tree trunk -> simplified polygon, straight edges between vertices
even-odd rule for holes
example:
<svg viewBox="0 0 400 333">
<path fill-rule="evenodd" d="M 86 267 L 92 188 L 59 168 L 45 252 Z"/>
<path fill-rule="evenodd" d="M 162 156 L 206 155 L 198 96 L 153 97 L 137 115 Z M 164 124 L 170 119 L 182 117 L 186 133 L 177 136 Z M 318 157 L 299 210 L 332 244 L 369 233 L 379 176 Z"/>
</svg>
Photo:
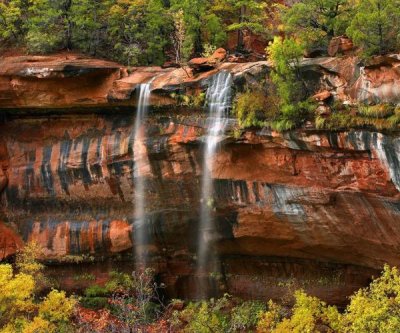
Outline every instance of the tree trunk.
<svg viewBox="0 0 400 333">
<path fill-rule="evenodd" d="M 243 51 L 244 47 L 243 40 L 243 30 L 241 27 L 239 30 L 238 28 L 237 43 L 237 50 L 239 51 Z M 243 4 L 240 9 L 239 23 L 241 24 L 245 21 L 244 20 L 246 9 L 244 5 Z"/>
<path fill-rule="evenodd" d="M 64 17 L 66 22 L 65 37 L 65 45 L 68 50 L 71 50 L 72 48 L 72 23 L 69 16 L 70 16 L 70 9 L 72 4 L 72 0 L 67 0 L 66 2 L 65 0 L 63 11 L 64 9 Z"/>
</svg>

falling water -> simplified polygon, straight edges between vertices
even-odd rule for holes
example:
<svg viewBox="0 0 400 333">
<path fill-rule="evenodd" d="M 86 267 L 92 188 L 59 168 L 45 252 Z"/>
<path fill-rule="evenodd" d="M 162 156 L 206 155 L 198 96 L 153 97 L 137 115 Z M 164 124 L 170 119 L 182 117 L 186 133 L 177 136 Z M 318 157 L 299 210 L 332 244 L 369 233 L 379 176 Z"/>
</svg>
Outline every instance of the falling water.
<svg viewBox="0 0 400 333">
<path fill-rule="evenodd" d="M 144 140 L 146 139 L 142 129 L 142 126 L 147 114 L 149 102 L 151 82 L 143 84 L 140 84 L 139 89 L 139 95 L 137 111 L 134 130 L 134 157 L 135 161 L 134 170 L 134 204 L 135 210 L 134 221 L 135 259 L 137 270 L 146 267 L 147 257 L 146 245 L 148 242 L 147 237 L 145 215 L 145 190 L 146 184 L 144 172 L 146 166 L 146 162 L 143 158 L 146 149 Z"/>
<path fill-rule="evenodd" d="M 210 243 L 213 239 L 213 234 L 215 234 L 215 230 L 211 212 L 213 208 L 213 194 L 212 173 L 214 161 L 214 156 L 219 142 L 228 122 L 227 114 L 230 107 L 231 97 L 232 75 L 228 72 L 220 72 L 212 78 L 212 82 L 207 91 L 207 100 L 209 112 L 209 116 L 208 121 L 210 122 L 205 140 L 203 168 L 201 202 L 200 228 L 199 232 L 198 259 L 197 266 L 199 276 L 206 270 L 206 266 L 213 261 L 211 257 Z M 198 293 L 205 293 L 204 286 L 199 286 L 202 290 Z"/>
</svg>

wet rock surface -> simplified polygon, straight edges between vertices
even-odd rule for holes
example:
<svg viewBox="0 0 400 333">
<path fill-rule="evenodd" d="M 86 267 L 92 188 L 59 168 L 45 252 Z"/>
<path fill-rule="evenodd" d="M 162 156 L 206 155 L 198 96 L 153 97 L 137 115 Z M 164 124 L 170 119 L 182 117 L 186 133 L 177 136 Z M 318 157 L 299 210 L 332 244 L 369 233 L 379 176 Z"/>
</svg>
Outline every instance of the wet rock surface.
<svg viewBox="0 0 400 333">
<path fill-rule="evenodd" d="M 0 151 L 0 169 L 6 169 L 9 181 L 1 198 L 0 218 L 14 234 L 26 241 L 35 240 L 43 247 L 45 259 L 50 262 L 114 260 L 112 266 L 134 268 L 132 261 L 136 225 L 134 218 L 134 175 L 146 178 L 146 232 L 150 241 L 145 247 L 160 278 L 168 284 L 170 296 L 193 297 L 197 278 L 207 279 L 214 293 L 228 291 L 250 298 L 260 288 L 251 281 L 269 281 L 280 272 L 309 281 L 311 276 L 316 279 L 328 279 L 328 287 L 314 286 L 315 294 L 337 302 L 367 282 L 369 276 L 385 263 L 400 265 L 400 195 L 400 140 L 398 136 L 366 131 L 331 132 L 297 131 L 280 134 L 266 129 L 244 133 L 240 139 L 227 138 L 217 150 L 213 173 L 214 193 L 213 212 L 217 226 L 213 239 L 213 247 L 222 268 L 222 276 L 195 277 L 195 269 L 200 202 L 200 180 L 202 172 L 202 142 L 207 124 L 202 112 L 154 111 L 143 126 L 146 139 L 143 148 L 135 154 L 133 133 L 135 114 L 73 116 L 12 118 L 2 123 L 0 129 L 4 146 Z M 336 282 L 329 280 L 333 270 L 342 277 Z M 270 290 L 270 297 L 283 292 L 276 286 Z M 5 255 L 11 255 L 16 247 L 6 245 Z M 327 267 L 323 273 L 317 274 L 320 264 Z M 315 267 L 314 273 L 305 273 L 309 267 Z M 94 265 L 93 272 L 100 272 L 99 266 Z M 140 165 L 141 169 L 134 172 L 135 165 Z M 65 272 L 65 285 L 70 279 Z"/>
<path fill-rule="evenodd" d="M 227 135 L 221 138 L 212 173 L 215 200 L 210 201 L 216 228 L 210 236 L 217 264 L 220 268 L 216 274 L 200 275 L 196 272 L 204 141 L 210 122 L 202 108 L 179 106 L 173 94 L 188 95 L 204 91 L 219 71 L 232 72 L 235 89 L 257 85 L 268 76 L 272 65 L 266 61 L 235 63 L 217 60 L 209 70 L 198 73 L 180 68 L 142 67 L 128 69 L 114 63 L 69 54 L 42 57 L 8 57 L 0 61 L 0 259 L 11 257 L 24 242 L 35 240 L 43 247 L 43 260 L 55 264 L 51 269 L 65 287 L 73 290 L 80 287 L 73 276 L 81 270 L 91 270 L 101 283 L 111 269 L 134 270 L 135 233 L 140 227 L 135 219 L 134 205 L 135 177 L 143 177 L 146 182 L 146 243 L 142 245 L 149 254 L 158 279 L 166 283 L 168 295 L 172 297 L 195 297 L 196 285 L 203 280 L 214 295 L 227 291 L 245 297 L 282 297 L 285 288 L 276 284 L 277 277 L 289 283 L 294 276 L 305 284 L 299 286 L 326 300 L 339 303 L 355 290 L 365 285 L 384 263 L 400 265 L 400 134 L 361 130 L 326 132 L 307 129 L 280 134 L 267 129 L 249 131 L 236 138 L 231 134 L 236 120 L 229 120 Z M 308 88 L 320 104 L 321 115 L 333 112 L 323 101 L 334 99 L 349 104 L 360 102 L 370 103 L 399 102 L 399 56 L 377 58 L 365 63 L 353 56 L 340 58 L 323 58 L 305 59 L 301 66 Z M 153 110 L 142 127 L 145 139 L 138 149 L 134 149 L 134 127 L 138 85 L 152 80 L 150 104 Z"/>
<path fill-rule="evenodd" d="M 152 99 L 150 103 L 154 106 L 168 106 L 175 105 L 177 101 L 170 97 L 172 92 L 185 94 L 203 90 L 208 86 L 211 76 L 222 70 L 231 71 L 234 75 L 234 82 L 238 87 L 251 86 L 266 79 L 271 68 L 272 64 L 266 61 L 246 62 L 224 62 L 227 53 L 222 48 L 209 58 L 193 59 L 191 68 L 134 67 L 129 69 L 111 62 L 87 58 L 77 54 L 59 54 L 51 56 L 11 56 L 0 59 L 0 109 L 19 110 L 23 109 L 27 112 L 61 109 L 65 112 L 78 109 L 82 111 L 86 108 L 127 107 L 136 105 L 136 91 L 139 84 L 152 81 Z M 347 104 L 361 103 L 400 103 L 400 61 L 398 55 L 383 57 L 376 57 L 367 63 L 352 55 L 343 57 L 331 57 L 304 59 L 301 65 L 307 88 L 311 94 L 323 92 L 335 99 Z"/>
</svg>

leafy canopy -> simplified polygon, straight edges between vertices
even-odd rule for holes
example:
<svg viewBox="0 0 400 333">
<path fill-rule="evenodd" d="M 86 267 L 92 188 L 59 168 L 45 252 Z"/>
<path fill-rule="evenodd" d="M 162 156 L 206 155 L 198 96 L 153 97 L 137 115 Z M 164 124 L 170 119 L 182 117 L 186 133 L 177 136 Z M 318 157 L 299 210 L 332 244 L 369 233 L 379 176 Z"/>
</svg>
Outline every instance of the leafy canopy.
<svg viewBox="0 0 400 333">
<path fill-rule="evenodd" d="M 400 0 L 364 0 L 359 2 L 354 11 L 355 15 L 346 31 L 348 35 L 352 38 L 355 44 L 362 47 L 366 56 L 391 52 L 398 50 L 400 46 Z"/>
</svg>

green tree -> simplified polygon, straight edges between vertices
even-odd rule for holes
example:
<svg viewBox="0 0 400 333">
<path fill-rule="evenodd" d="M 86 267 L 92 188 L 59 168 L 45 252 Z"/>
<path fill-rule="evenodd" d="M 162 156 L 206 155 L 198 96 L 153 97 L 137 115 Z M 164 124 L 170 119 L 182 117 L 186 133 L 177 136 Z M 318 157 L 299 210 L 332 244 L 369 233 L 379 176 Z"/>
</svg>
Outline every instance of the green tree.
<svg viewBox="0 0 400 333">
<path fill-rule="evenodd" d="M 92 55 L 96 55 L 101 47 L 104 47 L 106 36 L 106 24 L 105 26 L 106 18 L 106 14 L 109 9 L 110 1 L 79 0 L 81 1 L 73 1 L 70 11 L 70 15 L 73 26 L 72 40 L 74 47 Z"/>
<path fill-rule="evenodd" d="M 53 51 L 60 48 L 72 48 L 71 40 L 72 36 L 71 20 L 70 22 L 69 12 L 72 0 L 62 0 L 58 1 L 44 0 L 29 0 L 29 5 L 28 12 L 29 16 L 26 25 L 27 32 L 26 37 L 27 46 L 30 52 L 41 53 L 45 53 Z"/>
<path fill-rule="evenodd" d="M 182 9 L 186 30 L 185 37 L 185 41 L 183 48 L 186 54 L 195 54 L 200 55 L 206 49 L 214 49 L 223 46 L 226 40 L 226 33 L 224 25 L 221 18 L 212 11 L 211 2 L 207 0 L 171 0 L 171 11 L 176 12 Z"/>
<path fill-rule="evenodd" d="M 0 3 L 0 40 L 6 40 L 12 37 L 16 41 L 17 41 L 22 28 L 23 4 L 21 0 L 10 0 L 8 1 L 4 1 Z"/>
<path fill-rule="evenodd" d="M 340 35 L 345 33 L 347 26 L 352 14 L 352 7 L 349 0 L 305 0 L 297 3 L 290 7 L 281 7 L 281 18 L 285 32 L 299 40 L 301 40 L 307 49 L 326 46 L 330 39 L 335 36 Z"/>
<path fill-rule="evenodd" d="M 355 11 L 355 15 L 348 28 L 347 33 L 356 45 L 362 47 L 366 56 L 377 54 L 385 54 L 385 53 L 399 50 L 400 44 L 400 0 L 363 0 L 358 2 Z"/>
<path fill-rule="evenodd" d="M 269 30 L 267 27 L 266 21 L 268 17 L 267 13 L 268 5 L 268 1 L 262 0 L 223 0 L 214 3 L 211 10 L 220 17 L 223 17 L 228 23 L 226 27 L 227 31 L 237 31 L 237 46 L 238 50 L 243 50 L 244 46 L 243 40 L 245 32 L 248 32 L 267 37 L 269 36 Z"/>
<path fill-rule="evenodd" d="M 206 14 L 206 10 L 207 0 L 171 0 L 171 10 L 176 12 L 180 10 L 183 12 L 183 16 L 186 29 L 185 34 L 185 41 L 183 44 L 184 53 L 189 54 L 193 52 L 198 54 L 203 51 L 203 39 L 202 32 L 204 20 Z"/>
<path fill-rule="evenodd" d="M 307 88 L 305 84 L 302 80 L 302 76 L 300 70 L 300 62 L 305 48 L 293 38 L 288 38 L 284 40 L 280 37 L 275 37 L 273 42 L 268 47 L 268 54 L 274 65 L 271 75 L 271 79 L 275 87 L 277 95 L 279 99 L 279 103 L 281 114 L 278 120 L 271 124 L 276 130 L 287 130 L 300 125 L 304 122 L 313 106 L 307 99 Z"/>
<path fill-rule="evenodd" d="M 204 18 L 205 21 L 203 25 L 203 29 L 202 33 L 203 39 L 203 50 L 207 44 L 216 49 L 222 47 L 226 44 L 227 36 L 222 18 L 213 13 L 209 9 Z"/>
<path fill-rule="evenodd" d="M 117 0 L 115 4 L 110 7 L 108 15 L 108 30 L 110 41 L 114 46 L 115 58 L 129 65 L 135 65 L 162 64 L 165 59 L 165 49 L 168 44 L 170 34 L 173 28 L 172 20 L 165 9 L 161 0 Z"/>
</svg>

